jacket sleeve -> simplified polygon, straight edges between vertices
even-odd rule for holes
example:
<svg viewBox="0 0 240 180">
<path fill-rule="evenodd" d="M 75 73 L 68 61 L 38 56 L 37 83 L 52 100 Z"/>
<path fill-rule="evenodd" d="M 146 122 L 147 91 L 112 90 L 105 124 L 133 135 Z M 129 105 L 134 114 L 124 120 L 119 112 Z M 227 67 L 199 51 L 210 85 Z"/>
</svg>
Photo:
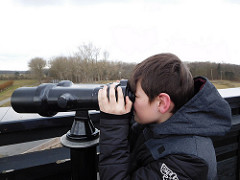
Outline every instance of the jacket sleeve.
<svg viewBox="0 0 240 180">
<path fill-rule="evenodd" d="M 128 173 L 129 157 L 130 152 L 129 149 L 128 135 L 129 133 L 129 119 L 131 118 L 131 114 L 120 115 L 116 115 L 108 114 L 101 112 L 100 116 L 100 140 L 99 147 L 100 145 L 99 165 L 99 169 L 100 179 L 104 180 L 125 179 L 129 179 Z"/>
<path fill-rule="evenodd" d="M 179 155 L 173 155 L 160 159 L 156 161 L 153 161 L 145 166 L 140 167 L 136 170 L 130 174 L 129 172 L 130 160 L 130 151 L 128 138 L 129 130 L 129 120 L 132 116 L 130 114 L 120 115 L 122 116 L 106 114 L 101 112 L 100 127 L 100 144 L 99 167 L 99 172 L 101 180 L 143 180 L 149 179 L 156 180 L 162 179 L 167 180 L 178 180 L 183 179 L 206 180 L 207 174 L 207 167 L 205 162 L 197 158 L 189 156 Z"/>
</svg>

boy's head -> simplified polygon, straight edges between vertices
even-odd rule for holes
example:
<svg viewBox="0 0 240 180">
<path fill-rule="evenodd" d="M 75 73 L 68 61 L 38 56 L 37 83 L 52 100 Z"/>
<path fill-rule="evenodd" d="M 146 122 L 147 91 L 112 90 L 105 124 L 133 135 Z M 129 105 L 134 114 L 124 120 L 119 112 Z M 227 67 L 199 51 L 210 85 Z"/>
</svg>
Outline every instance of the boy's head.
<svg viewBox="0 0 240 180">
<path fill-rule="evenodd" d="M 132 76 L 130 80 L 130 86 L 133 92 L 136 93 L 137 84 L 140 83 L 142 89 L 149 98 L 150 105 L 152 102 L 159 94 L 164 93 L 168 94 L 170 98 L 174 105 L 174 107 L 170 113 L 174 113 L 193 96 L 194 92 L 194 84 L 192 76 L 190 72 L 187 67 L 183 63 L 176 55 L 168 53 L 161 53 L 163 54 L 158 54 L 150 57 L 138 64 L 135 68 L 133 72 Z"/>
</svg>

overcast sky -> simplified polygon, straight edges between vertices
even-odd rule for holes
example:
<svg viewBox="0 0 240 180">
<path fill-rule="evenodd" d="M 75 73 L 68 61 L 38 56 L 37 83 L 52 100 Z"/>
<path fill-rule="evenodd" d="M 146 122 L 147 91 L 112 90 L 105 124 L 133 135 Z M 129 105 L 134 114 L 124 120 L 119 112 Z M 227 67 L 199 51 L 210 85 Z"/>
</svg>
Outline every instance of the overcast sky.
<svg viewBox="0 0 240 180">
<path fill-rule="evenodd" d="M 164 52 L 170 52 L 175 54 L 180 57 L 183 61 L 203 61 L 220 62 L 236 64 L 240 64 L 240 1 L 236 0 L 147 0 L 143 1 L 139 0 L 93 0 L 89 1 L 77 0 L 0 0 L 0 70 L 27 70 L 29 61 L 35 57 L 42 57 L 47 60 L 60 55 L 69 56 L 76 52 L 78 47 L 84 43 L 86 44 L 91 43 L 103 51 L 107 50 L 110 55 L 108 59 L 127 62 L 140 62 L 151 55 Z"/>
</svg>

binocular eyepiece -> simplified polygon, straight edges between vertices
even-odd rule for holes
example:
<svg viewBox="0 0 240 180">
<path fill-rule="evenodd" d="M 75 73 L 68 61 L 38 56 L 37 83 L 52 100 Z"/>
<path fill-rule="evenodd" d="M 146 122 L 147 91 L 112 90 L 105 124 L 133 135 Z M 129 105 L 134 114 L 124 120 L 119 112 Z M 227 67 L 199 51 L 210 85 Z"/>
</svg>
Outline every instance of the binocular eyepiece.
<svg viewBox="0 0 240 180">
<path fill-rule="evenodd" d="M 45 83 L 40 85 L 36 87 L 25 87 L 19 88 L 13 92 L 11 99 L 11 104 L 14 110 L 19 113 L 37 113 L 43 116 L 54 116 L 58 112 L 62 112 L 84 110 L 99 110 L 98 99 L 98 91 L 103 88 L 103 84 L 88 84 L 74 85 L 71 81 L 62 81 L 57 84 L 51 83 Z M 124 97 L 128 95 L 133 103 L 135 98 L 128 85 L 128 80 L 121 80 L 119 84 L 115 85 L 121 87 L 123 91 Z"/>
</svg>

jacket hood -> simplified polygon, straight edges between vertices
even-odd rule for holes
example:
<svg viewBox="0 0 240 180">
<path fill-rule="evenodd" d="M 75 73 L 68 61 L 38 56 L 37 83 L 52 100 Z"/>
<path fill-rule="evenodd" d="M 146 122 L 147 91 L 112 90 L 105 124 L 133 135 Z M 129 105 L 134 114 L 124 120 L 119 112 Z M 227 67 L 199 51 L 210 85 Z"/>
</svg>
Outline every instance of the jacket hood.
<svg viewBox="0 0 240 180">
<path fill-rule="evenodd" d="M 187 135 L 210 136 L 221 136 L 230 130 L 231 124 L 231 110 L 229 105 L 221 96 L 215 87 L 207 78 L 202 77 L 194 78 L 195 95 L 184 105 L 166 121 L 160 124 L 152 124 L 148 126 L 154 136 L 165 135 Z"/>
</svg>

